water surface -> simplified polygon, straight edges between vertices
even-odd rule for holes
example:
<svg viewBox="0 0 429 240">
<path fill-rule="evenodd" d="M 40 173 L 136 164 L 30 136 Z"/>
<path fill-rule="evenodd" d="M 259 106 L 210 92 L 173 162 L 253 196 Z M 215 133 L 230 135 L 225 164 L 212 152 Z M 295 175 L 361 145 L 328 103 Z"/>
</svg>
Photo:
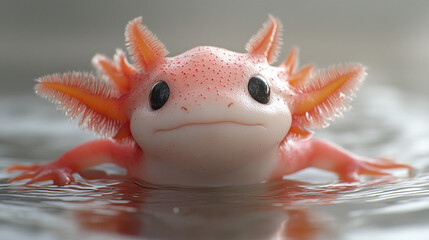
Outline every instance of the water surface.
<svg viewBox="0 0 429 240">
<path fill-rule="evenodd" d="M 352 103 L 354 109 L 328 128 L 317 132 L 316 137 L 328 139 L 356 153 L 371 156 L 389 156 L 416 167 L 415 176 L 410 177 L 403 171 L 394 172 L 396 178 L 363 179 L 359 184 L 343 184 L 336 182 L 335 175 L 311 169 L 291 176 L 286 180 L 251 186 L 229 188 L 191 189 L 155 186 L 136 182 L 120 175 L 124 171 L 109 165 L 85 172 L 84 177 L 78 177 L 77 183 L 69 186 L 57 187 L 46 183 L 39 185 L 29 186 L 18 183 L 9 184 L 7 180 L 15 174 L 0 173 L 0 227 L 1 239 L 380 239 L 429 239 L 429 233 L 429 135 L 427 103 L 429 99 L 380 85 L 368 85 L 358 94 L 359 98 Z M 0 101 L 0 169 L 15 163 L 32 163 L 49 161 L 75 145 L 95 137 L 79 130 L 74 123 L 70 124 L 52 105 L 33 96 L 3 96 Z"/>
</svg>

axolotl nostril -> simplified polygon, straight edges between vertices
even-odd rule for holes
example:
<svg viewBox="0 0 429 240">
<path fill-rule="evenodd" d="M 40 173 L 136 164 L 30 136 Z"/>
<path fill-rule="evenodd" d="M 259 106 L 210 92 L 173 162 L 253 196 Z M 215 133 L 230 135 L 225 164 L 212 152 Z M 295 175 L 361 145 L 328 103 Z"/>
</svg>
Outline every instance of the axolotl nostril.
<svg viewBox="0 0 429 240">
<path fill-rule="evenodd" d="M 93 62 L 98 74 L 74 72 L 48 75 L 38 79 L 36 90 L 38 94 L 53 101 L 71 117 L 80 119 L 80 125 L 108 139 L 95 140 L 73 148 L 53 162 L 28 166 L 19 165 L 9 166 L 8 171 L 19 170 L 24 171 L 10 181 L 29 179 L 29 183 L 51 180 L 58 185 L 71 184 L 74 180 L 72 174 L 103 163 L 113 163 L 127 170 L 128 175 L 155 184 L 167 184 L 191 186 L 216 186 L 252 184 L 277 179 L 308 167 L 315 167 L 337 173 L 341 181 L 353 182 L 359 180 L 359 175 L 386 175 L 385 169 L 411 167 L 385 159 L 371 159 L 354 155 L 339 147 L 324 141 L 311 139 L 311 130 L 325 126 L 347 108 L 347 104 L 365 77 L 365 69 L 360 64 L 338 65 L 317 72 L 311 64 L 297 69 L 296 50 L 292 49 L 287 59 L 278 66 L 270 65 L 276 61 L 281 43 L 281 23 L 271 15 L 265 25 L 247 44 L 245 53 L 237 53 L 225 49 L 202 45 L 175 57 L 166 57 L 168 53 L 164 46 L 141 22 L 141 18 L 134 19 L 127 25 L 125 35 L 129 54 L 132 60 L 131 65 L 123 51 L 118 50 L 113 59 L 100 55 L 94 57 Z"/>
</svg>

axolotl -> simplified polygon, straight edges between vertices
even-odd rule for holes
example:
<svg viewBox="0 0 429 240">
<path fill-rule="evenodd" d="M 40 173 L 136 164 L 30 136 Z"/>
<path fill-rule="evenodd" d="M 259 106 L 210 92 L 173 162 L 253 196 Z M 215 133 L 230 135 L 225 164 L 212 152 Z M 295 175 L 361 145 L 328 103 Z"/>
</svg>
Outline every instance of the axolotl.
<svg viewBox="0 0 429 240">
<path fill-rule="evenodd" d="M 221 186 L 253 184 L 278 179 L 306 168 L 313 167 L 334 172 L 338 175 L 340 181 L 355 182 L 360 180 L 359 175 L 387 175 L 385 169 L 400 168 L 412 169 L 409 165 L 397 163 L 389 159 L 360 157 L 326 141 L 311 139 L 313 129 L 326 126 L 348 108 L 348 102 L 366 76 L 365 68 L 359 64 L 336 65 L 323 70 L 314 70 L 313 64 L 297 68 L 297 50 L 293 48 L 286 60 L 278 66 L 271 65 L 276 61 L 282 41 L 282 25 L 278 19 L 270 15 L 268 20 L 259 31 L 246 45 L 246 53 L 238 53 L 217 47 L 200 46 L 173 57 L 166 57 L 168 52 L 162 43 L 141 22 L 141 16 L 128 23 L 125 33 L 127 47 L 132 63 L 127 60 L 127 55 L 119 49 L 112 59 L 97 53 L 92 62 L 98 74 L 75 72 L 48 75 L 37 79 L 36 92 L 56 103 L 72 119 L 79 118 L 79 125 L 104 137 L 73 148 L 54 161 L 43 164 L 10 166 L 6 171 L 24 171 L 9 181 L 27 180 L 29 184 L 37 182 L 51 180 L 58 185 L 70 184 L 75 181 L 73 174 L 103 163 L 112 163 L 126 169 L 128 176 L 154 184 L 193 186 Z"/>
</svg>

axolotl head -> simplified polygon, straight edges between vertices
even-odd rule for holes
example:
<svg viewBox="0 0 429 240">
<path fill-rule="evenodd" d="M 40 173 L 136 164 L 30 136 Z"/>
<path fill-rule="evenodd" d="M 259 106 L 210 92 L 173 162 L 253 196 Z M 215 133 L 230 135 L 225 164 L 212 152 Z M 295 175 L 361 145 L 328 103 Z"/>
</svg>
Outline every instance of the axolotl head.
<svg viewBox="0 0 429 240">
<path fill-rule="evenodd" d="M 286 82 L 280 82 L 278 76 L 285 73 L 277 68 L 269 66 L 266 59 L 249 54 L 240 54 L 223 49 L 212 47 L 197 47 L 175 57 L 163 59 L 154 69 L 145 81 L 144 86 L 135 95 L 136 106 L 131 117 L 131 131 L 134 138 L 143 150 L 148 149 L 147 154 L 156 159 L 170 159 L 174 161 L 180 160 L 180 164 L 191 161 L 198 168 L 209 168 L 213 171 L 219 162 L 231 161 L 226 164 L 232 167 L 243 161 L 249 161 L 257 156 L 261 157 L 272 151 L 286 137 L 291 125 L 291 115 L 287 100 L 282 94 L 287 94 L 288 87 Z"/>
<path fill-rule="evenodd" d="M 120 142 L 136 143 L 144 152 L 145 174 L 152 181 L 160 173 L 173 175 L 172 179 L 184 179 L 186 174 L 217 175 L 244 169 L 261 168 L 261 164 L 275 166 L 266 159 L 276 159 L 277 149 L 287 141 L 308 138 L 312 133 L 307 129 L 325 126 L 346 107 L 346 102 L 363 79 L 364 71 L 360 65 L 335 66 L 315 73 L 312 66 L 308 65 L 296 70 L 296 50 L 292 50 L 288 58 L 278 66 L 271 65 L 276 60 L 281 42 L 281 23 L 271 15 L 266 24 L 246 45 L 247 53 L 238 53 L 223 49 L 209 46 L 197 47 L 175 57 L 166 57 L 168 51 L 145 26 L 141 25 L 141 17 L 129 22 L 125 32 L 128 50 L 134 63 L 128 63 L 124 52 L 118 50 L 113 60 L 98 54 L 92 60 L 100 76 L 82 73 L 53 74 L 40 78 L 36 90 L 42 95 L 53 99 L 72 117 L 80 117 L 80 124 L 96 132 Z M 174 177 L 178 173 L 183 175 Z"/>
</svg>

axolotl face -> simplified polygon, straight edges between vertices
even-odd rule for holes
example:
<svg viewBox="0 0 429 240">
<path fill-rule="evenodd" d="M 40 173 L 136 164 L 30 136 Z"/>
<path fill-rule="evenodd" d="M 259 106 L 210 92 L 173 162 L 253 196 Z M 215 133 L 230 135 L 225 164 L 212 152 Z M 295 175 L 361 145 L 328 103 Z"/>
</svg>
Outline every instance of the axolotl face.
<svg viewBox="0 0 429 240">
<path fill-rule="evenodd" d="M 248 54 L 241 54 L 214 47 L 197 47 L 175 57 L 165 58 L 150 71 L 133 98 L 136 103 L 130 121 L 132 136 L 145 153 L 145 175 L 154 175 L 162 169 L 163 174 L 170 172 L 164 168 L 171 168 L 171 174 L 183 173 L 209 175 L 216 175 L 234 171 L 245 166 L 258 167 L 260 161 L 267 159 L 263 164 L 270 167 L 269 159 L 275 155 L 279 144 L 285 137 L 291 125 L 291 116 L 285 96 L 288 87 L 285 81 L 280 81 L 279 77 L 282 73 L 278 68 L 270 66 L 264 58 L 258 58 Z"/>
</svg>

